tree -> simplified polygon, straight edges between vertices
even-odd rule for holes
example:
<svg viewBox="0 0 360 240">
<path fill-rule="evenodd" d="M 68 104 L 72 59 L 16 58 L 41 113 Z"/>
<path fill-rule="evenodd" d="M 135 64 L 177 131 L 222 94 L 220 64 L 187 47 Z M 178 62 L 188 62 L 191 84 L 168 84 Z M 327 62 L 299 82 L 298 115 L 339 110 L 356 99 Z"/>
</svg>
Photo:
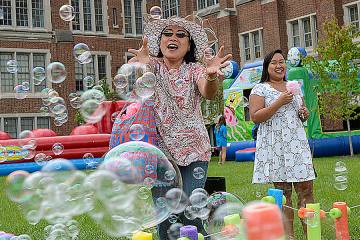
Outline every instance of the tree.
<svg viewBox="0 0 360 240">
<path fill-rule="evenodd" d="M 358 110 L 360 105 L 360 83 L 357 77 L 359 70 L 356 60 L 360 60 L 360 55 L 359 42 L 352 41 L 360 36 L 359 32 L 353 25 L 347 26 L 339 26 L 335 18 L 324 23 L 323 29 L 324 37 L 319 41 L 318 45 L 315 49 L 317 56 L 309 56 L 305 58 L 305 63 L 309 64 L 311 71 L 315 74 L 316 84 L 315 90 L 319 96 L 319 110 L 321 115 L 326 116 L 333 120 L 345 120 L 347 123 L 347 129 L 349 136 L 350 152 L 353 156 L 353 149 L 352 145 L 350 120 L 357 119 L 360 115 Z"/>
</svg>

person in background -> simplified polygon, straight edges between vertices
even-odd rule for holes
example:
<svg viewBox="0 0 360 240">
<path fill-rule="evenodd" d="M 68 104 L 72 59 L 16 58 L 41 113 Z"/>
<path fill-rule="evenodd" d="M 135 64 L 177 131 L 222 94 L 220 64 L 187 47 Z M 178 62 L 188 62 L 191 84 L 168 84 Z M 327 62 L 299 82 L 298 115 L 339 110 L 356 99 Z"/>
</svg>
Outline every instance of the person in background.
<svg viewBox="0 0 360 240">
<path fill-rule="evenodd" d="M 294 213 L 292 207 L 292 189 L 294 188 L 297 194 L 297 208 L 305 207 L 306 203 L 314 203 L 313 190 L 313 181 L 315 178 L 311 152 L 302 122 L 307 120 L 309 113 L 300 95 L 294 95 L 287 90 L 285 77 L 286 71 L 286 63 L 281 50 L 275 50 L 266 55 L 264 59 L 262 76 L 260 82 L 252 90 L 250 96 L 250 115 L 253 122 L 259 125 L 257 136 L 256 150 L 253 177 L 253 183 L 273 183 L 276 189 L 283 189 L 283 193 L 286 198 L 286 206 L 284 206 L 285 219 L 285 229 L 288 235 L 289 239 L 294 239 L 294 231 L 293 227 Z M 306 226 L 303 222 L 304 231 L 306 231 Z"/>
<path fill-rule="evenodd" d="M 217 147 L 220 151 L 219 155 L 219 159 L 218 164 L 224 164 L 226 159 L 227 138 L 227 132 L 226 125 L 226 121 L 224 116 L 220 116 L 216 125 L 214 129 L 214 132 L 216 140 L 216 145 Z"/>
</svg>

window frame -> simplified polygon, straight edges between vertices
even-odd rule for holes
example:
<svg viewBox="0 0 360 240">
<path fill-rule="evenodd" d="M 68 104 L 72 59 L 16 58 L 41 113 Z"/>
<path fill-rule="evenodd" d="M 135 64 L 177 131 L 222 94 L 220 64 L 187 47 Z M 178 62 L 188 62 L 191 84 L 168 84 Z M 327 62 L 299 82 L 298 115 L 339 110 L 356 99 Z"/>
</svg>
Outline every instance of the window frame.
<svg viewBox="0 0 360 240">
<path fill-rule="evenodd" d="M 161 9 L 163 9 L 164 10 L 163 13 L 164 18 L 167 18 L 173 16 L 179 16 L 180 9 L 179 0 L 161 0 L 160 2 L 161 4 L 160 3 Z M 173 8 L 171 8 L 171 1 L 175 1 L 176 3 L 176 13 L 175 15 L 171 15 L 170 12 L 171 14 L 171 9 L 175 9 Z M 166 4 L 167 8 L 164 7 L 165 1 L 166 1 Z M 168 15 L 166 14 L 167 11 L 170 14 Z M 165 9 L 168 10 L 166 11 L 165 12 Z"/>
<path fill-rule="evenodd" d="M 106 35 L 109 33 L 108 20 L 108 15 L 107 8 L 108 10 L 107 1 L 105 0 L 101 0 L 102 12 L 103 31 L 96 31 L 96 23 L 95 4 L 94 0 L 90 0 L 91 2 L 91 7 L 90 5 L 91 13 L 91 31 L 85 30 L 84 29 L 84 20 L 83 1 L 85 0 L 78 0 L 79 2 L 79 12 L 80 30 L 73 29 L 73 25 L 71 20 L 69 23 L 69 26 L 71 31 L 75 34 L 94 35 Z M 71 0 L 69 0 L 69 5 L 72 5 Z"/>
<path fill-rule="evenodd" d="M 214 4 L 210 5 L 209 5 L 208 1 L 210 0 L 202 0 L 205 1 L 205 6 L 202 8 L 199 7 L 199 0 L 196 0 L 196 7 L 197 11 L 201 11 L 205 9 L 215 8 L 219 6 L 220 4 L 220 0 L 213 0 L 214 2 Z"/>
<path fill-rule="evenodd" d="M 16 15 L 16 0 L 10 0 L 11 4 L 11 20 L 12 24 L 10 25 L 0 25 L 0 30 L 5 30 L 24 31 L 45 32 L 50 31 L 52 27 L 51 22 L 51 12 L 50 1 L 52 0 L 42 0 L 43 2 L 43 18 L 44 26 L 42 27 L 34 27 L 33 24 L 33 15 L 32 0 L 26 0 L 27 2 L 27 10 L 28 22 L 28 26 L 17 26 Z"/>
<path fill-rule="evenodd" d="M 242 65 L 246 63 L 253 62 L 262 59 L 264 55 L 263 54 L 263 29 L 262 27 L 260 28 L 252 29 L 252 30 L 239 33 L 239 37 L 240 41 L 239 43 L 241 58 Z M 249 47 L 247 48 L 246 49 L 250 49 L 250 59 L 246 59 L 245 43 L 245 37 L 248 36 L 249 42 Z M 259 45 L 255 45 L 254 38 L 255 33 L 259 35 Z M 258 46 L 260 47 L 260 57 L 256 57 L 255 51 L 255 47 L 259 47 Z"/>
<path fill-rule="evenodd" d="M 355 6 L 356 4 L 357 8 L 357 12 L 358 20 L 357 19 L 358 26 L 357 30 L 360 31 L 360 1 L 353 1 L 355 2 L 348 3 L 343 5 L 343 14 L 344 12 L 343 18 L 345 25 L 349 25 L 354 23 L 350 21 L 350 7 Z M 353 40 L 356 42 L 358 42 L 360 41 L 360 37 L 357 38 Z"/>
<path fill-rule="evenodd" d="M 111 57 L 110 52 L 100 51 L 91 51 L 91 55 L 93 56 L 97 56 L 94 59 L 94 69 L 95 85 L 99 84 L 100 79 L 99 78 L 98 60 L 98 56 L 105 56 L 105 62 L 106 70 L 105 68 L 106 74 L 106 81 L 110 88 L 111 90 L 112 88 L 111 75 L 111 67 L 107 67 L 110 66 L 111 66 Z M 83 79 L 86 75 L 87 77 L 87 64 L 80 64 L 80 66 L 82 66 L 82 71 Z M 83 86 L 83 90 L 79 90 L 75 89 L 77 93 L 78 92 L 83 92 L 87 90 L 85 86 Z M 74 67 L 74 71 L 75 87 L 76 89 L 76 84 L 77 78 L 76 80 L 75 65 Z M 76 64 L 76 62 L 73 63 Z"/>
<path fill-rule="evenodd" d="M 126 28 L 125 19 L 125 10 L 124 1 L 126 0 L 122 0 L 122 22 L 123 20 L 122 32 L 125 37 L 141 37 L 143 36 L 143 32 L 139 33 L 137 33 L 136 28 L 136 17 L 137 19 L 135 12 L 135 1 L 137 0 L 128 0 L 130 1 L 131 9 L 131 26 L 132 32 L 130 33 L 126 33 L 125 28 Z M 142 1 L 141 6 L 141 14 L 143 17 L 146 9 L 146 1 Z M 143 18 L 142 17 L 142 27 L 144 23 Z"/>
<path fill-rule="evenodd" d="M 4 131 L 5 122 L 5 118 L 16 118 L 17 120 L 17 124 L 16 128 L 17 132 L 17 136 L 18 138 L 21 132 L 22 132 L 21 125 L 21 119 L 24 118 L 33 118 L 33 129 L 37 129 L 38 123 L 38 118 L 45 117 L 47 117 L 49 120 L 49 129 L 51 129 L 51 117 L 50 113 L 17 113 L 15 114 L 0 114 L 0 130 L 3 131 Z"/>
<path fill-rule="evenodd" d="M 307 52 L 307 53 L 311 55 L 313 51 L 316 47 L 318 42 L 318 35 L 317 22 L 316 13 L 312 13 L 312 14 L 305 15 L 297 18 L 287 20 L 287 27 L 288 43 L 288 47 L 289 49 L 293 47 L 299 47 L 304 48 Z M 297 22 L 299 29 L 299 42 L 300 46 L 294 46 L 294 37 L 298 37 L 293 35 L 293 25 L 296 21 Z M 304 21 L 306 20 L 309 19 L 310 23 L 310 32 L 305 33 Z M 306 47 L 305 35 L 310 33 L 311 39 L 311 46 Z"/>
<path fill-rule="evenodd" d="M 30 81 L 32 91 L 27 93 L 27 97 L 25 98 L 41 98 L 45 96 L 46 94 L 39 92 L 35 92 L 35 86 L 33 83 L 32 73 L 32 69 L 35 67 L 34 64 L 33 54 L 45 54 L 45 71 L 47 66 L 50 64 L 51 55 L 50 50 L 46 49 L 32 49 L 10 48 L 0 48 L 0 53 L 4 53 L 17 54 L 27 53 L 31 55 L 30 59 L 29 72 L 31 80 Z M 1 91 L 1 84 L 0 87 L 0 92 L 1 98 L 15 98 L 16 93 L 12 92 L 11 93 L 7 92 L 3 93 Z M 50 88 L 52 87 L 52 83 L 51 82 L 44 80 L 45 81 L 46 81 L 46 87 Z M 18 79 L 15 80 L 15 86 L 17 83 Z M 1 75 L 0 77 L 0 82 L 1 80 Z"/>
</svg>

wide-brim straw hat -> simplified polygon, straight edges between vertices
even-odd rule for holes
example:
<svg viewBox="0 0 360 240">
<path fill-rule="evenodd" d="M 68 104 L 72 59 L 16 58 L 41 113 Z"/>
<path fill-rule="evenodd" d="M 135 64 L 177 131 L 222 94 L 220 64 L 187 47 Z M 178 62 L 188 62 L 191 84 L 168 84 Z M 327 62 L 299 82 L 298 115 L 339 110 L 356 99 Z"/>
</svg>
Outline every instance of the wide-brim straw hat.
<svg viewBox="0 0 360 240">
<path fill-rule="evenodd" d="M 196 47 L 195 52 L 195 56 L 198 61 L 202 59 L 205 49 L 209 47 L 208 33 L 207 29 L 202 26 L 203 25 L 201 20 L 202 19 L 196 16 L 190 15 L 184 18 L 175 16 L 164 19 L 155 19 L 150 17 L 146 17 L 144 23 L 144 35 L 147 37 L 149 50 L 151 55 L 156 56 L 158 55 L 160 47 L 160 40 L 162 31 L 168 26 L 177 26 L 182 27 L 190 34 L 190 38 L 194 41 Z"/>
</svg>

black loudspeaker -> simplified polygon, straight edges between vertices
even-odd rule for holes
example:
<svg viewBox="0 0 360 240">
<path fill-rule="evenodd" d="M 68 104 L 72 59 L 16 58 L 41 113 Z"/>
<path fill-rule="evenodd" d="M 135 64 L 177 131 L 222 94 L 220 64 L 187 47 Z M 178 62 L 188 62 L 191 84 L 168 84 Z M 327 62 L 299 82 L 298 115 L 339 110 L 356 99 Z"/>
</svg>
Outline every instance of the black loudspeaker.
<svg viewBox="0 0 360 240">
<path fill-rule="evenodd" d="M 216 176 L 214 177 L 207 177 L 206 183 L 205 184 L 205 188 L 204 188 L 208 193 L 210 195 L 215 192 L 221 192 L 219 191 L 226 192 L 226 186 L 225 177 L 220 177 Z"/>
</svg>

